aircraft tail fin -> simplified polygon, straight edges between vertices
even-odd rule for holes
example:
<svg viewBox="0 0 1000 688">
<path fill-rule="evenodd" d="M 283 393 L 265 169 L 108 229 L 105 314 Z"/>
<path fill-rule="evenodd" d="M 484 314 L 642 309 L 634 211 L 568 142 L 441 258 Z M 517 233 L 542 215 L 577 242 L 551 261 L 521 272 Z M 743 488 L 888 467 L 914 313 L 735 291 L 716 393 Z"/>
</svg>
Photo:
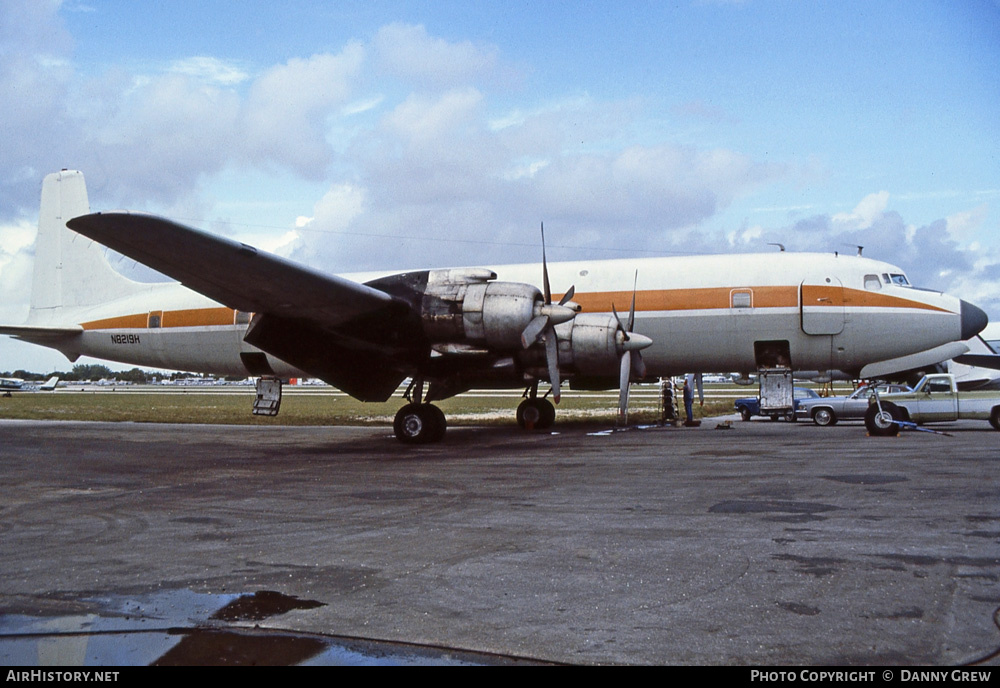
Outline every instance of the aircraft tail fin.
<svg viewBox="0 0 1000 688">
<path fill-rule="evenodd" d="M 60 326 L 70 322 L 69 311 L 77 308 L 96 305 L 140 291 L 147 286 L 133 281 L 116 272 L 107 261 L 104 247 L 66 228 L 66 220 L 91 212 L 83 173 L 78 171 L 64 170 L 46 176 L 43 182 L 28 325 Z"/>
</svg>

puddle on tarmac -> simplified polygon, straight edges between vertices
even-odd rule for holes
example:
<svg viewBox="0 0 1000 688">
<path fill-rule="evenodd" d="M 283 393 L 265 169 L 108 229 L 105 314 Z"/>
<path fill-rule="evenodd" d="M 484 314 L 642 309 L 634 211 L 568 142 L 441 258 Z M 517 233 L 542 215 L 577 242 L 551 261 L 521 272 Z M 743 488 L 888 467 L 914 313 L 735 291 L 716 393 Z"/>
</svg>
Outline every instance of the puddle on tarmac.
<svg viewBox="0 0 1000 688">
<path fill-rule="evenodd" d="M 246 595 L 213 595 L 177 589 L 134 598 L 91 598 L 85 601 L 99 604 L 101 613 L 46 617 L 0 614 L 0 664 L 30 666 L 244 665 L 468 665 L 513 664 L 516 660 L 441 649 L 338 638 L 331 636 L 245 626 L 232 626 L 227 623 L 260 621 L 298 609 L 311 609 L 324 605 L 317 601 L 301 599 L 268 590 Z"/>
</svg>

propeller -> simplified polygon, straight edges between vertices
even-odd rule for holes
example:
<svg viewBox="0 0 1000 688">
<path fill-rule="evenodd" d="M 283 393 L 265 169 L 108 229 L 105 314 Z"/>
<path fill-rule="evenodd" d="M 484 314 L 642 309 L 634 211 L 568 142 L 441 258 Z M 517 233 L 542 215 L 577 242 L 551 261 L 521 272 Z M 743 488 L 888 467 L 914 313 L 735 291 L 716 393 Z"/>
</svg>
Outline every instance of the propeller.
<svg viewBox="0 0 1000 688">
<path fill-rule="evenodd" d="M 646 376 L 646 369 L 641 357 L 640 351 L 652 344 L 652 340 L 648 337 L 634 332 L 637 274 L 636 270 L 634 281 L 631 305 L 627 325 L 623 324 L 619 315 L 612 303 L 612 311 L 622 335 L 622 353 L 620 359 L 619 392 L 619 424 L 624 424 L 627 420 L 627 411 L 629 398 L 630 382 L 634 379 L 640 379 Z"/>
<path fill-rule="evenodd" d="M 535 304 L 532 319 L 522 332 L 521 341 L 525 349 L 542 339 L 545 343 L 546 362 L 550 382 L 552 386 L 554 402 L 558 404 L 560 400 L 560 380 L 558 364 L 558 343 L 555 331 L 555 326 L 573 319 L 580 310 L 580 306 L 571 300 L 575 292 L 575 286 L 571 286 L 557 304 L 553 304 L 546 259 L 544 233 L 544 223 L 541 224 L 541 233 L 543 266 L 543 302 Z"/>
</svg>

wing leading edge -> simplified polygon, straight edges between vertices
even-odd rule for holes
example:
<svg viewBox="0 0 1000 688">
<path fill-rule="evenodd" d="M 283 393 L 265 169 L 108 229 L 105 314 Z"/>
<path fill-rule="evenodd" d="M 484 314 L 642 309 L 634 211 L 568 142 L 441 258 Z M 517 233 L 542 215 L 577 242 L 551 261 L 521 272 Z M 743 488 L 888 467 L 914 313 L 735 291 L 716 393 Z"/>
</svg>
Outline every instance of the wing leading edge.
<svg viewBox="0 0 1000 688">
<path fill-rule="evenodd" d="M 187 287 L 231 308 L 245 311 L 308 319 L 332 327 L 392 305 L 395 300 L 387 293 L 342 278 L 318 272 L 236 241 L 213 235 L 156 216 L 125 212 L 87 214 L 70 220 L 66 223 L 69 228 L 144 264 L 180 282 Z"/>
<path fill-rule="evenodd" d="M 151 215 L 123 212 L 86 214 L 66 222 L 69 228 L 154 269 L 190 288 L 228 307 L 256 314 L 246 336 L 246 341 L 300 369 L 324 380 L 363 401 L 385 401 L 407 374 L 406 367 L 415 342 L 405 331 L 410 325 L 411 305 L 405 300 L 378 289 L 301 266 L 242 243 L 213 235 Z"/>
</svg>

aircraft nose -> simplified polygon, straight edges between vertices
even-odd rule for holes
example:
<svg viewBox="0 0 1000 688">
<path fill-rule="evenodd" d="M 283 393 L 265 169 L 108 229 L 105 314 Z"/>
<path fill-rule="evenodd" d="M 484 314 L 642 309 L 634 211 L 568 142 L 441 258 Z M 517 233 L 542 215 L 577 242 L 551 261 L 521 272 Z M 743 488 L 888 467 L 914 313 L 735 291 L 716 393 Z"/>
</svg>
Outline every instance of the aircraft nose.
<svg viewBox="0 0 1000 688">
<path fill-rule="evenodd" d="M 961 300 L 961 339 L 966 340 L 976 336 L 985 328 L 989 321 L 987 314 L 981 309 L 971 303 Z"/>
</svg>

